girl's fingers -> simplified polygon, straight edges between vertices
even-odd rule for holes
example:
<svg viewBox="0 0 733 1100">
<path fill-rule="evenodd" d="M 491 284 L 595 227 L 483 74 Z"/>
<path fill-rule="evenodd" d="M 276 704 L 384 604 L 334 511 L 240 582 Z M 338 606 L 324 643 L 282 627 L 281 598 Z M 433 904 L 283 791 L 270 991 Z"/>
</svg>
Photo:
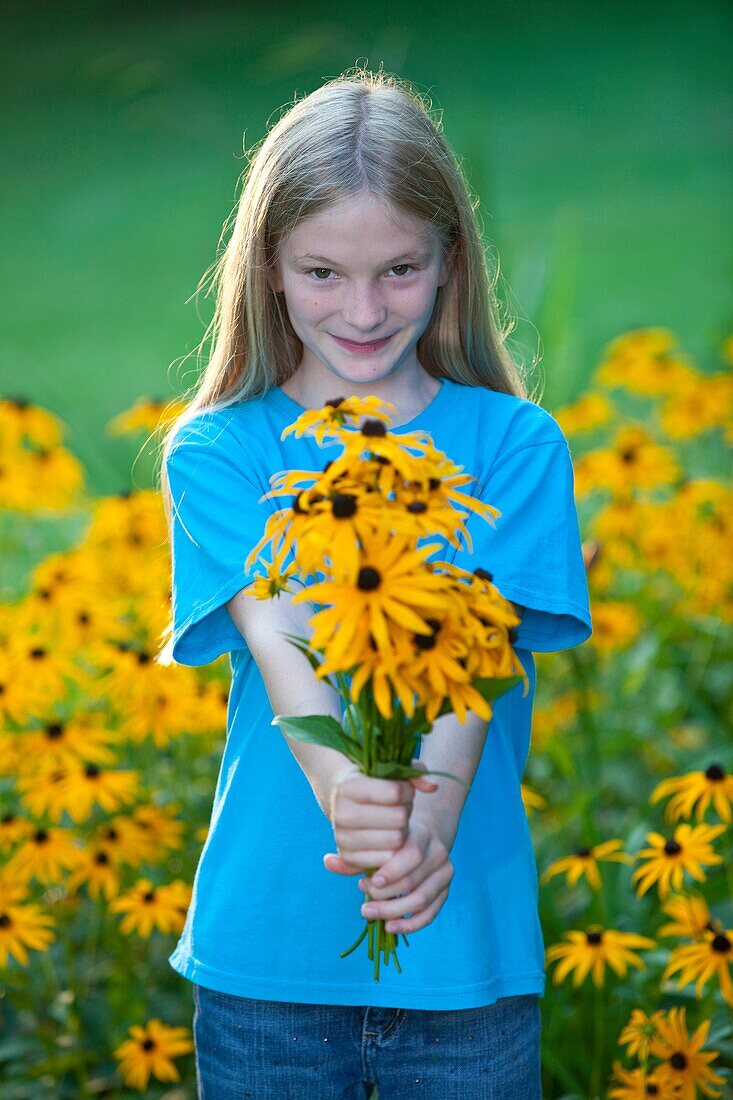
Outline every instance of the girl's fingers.
<svg viewBox="0 0 733 1100">
<path fill-rule="evenodd" d="M 452 875 L 445 865 L 439 868 L 420 882 L 409 892 L 402 891 L 402 896 L 383 900 L 370 900 L 363 904 L 375 907 L 376 913 L 374 917 L 386 919 L 403 917 L 407 913 L 419 913 L 429 906 L 440 893 L 447 891 Z"/>
<path fill-rule="evenodd" d="M 413 777 L 408 781 L 415 789 L 427 793 L 432 793 L 438 789 L 438 784 L 426 777 Z M 427 770 L 425 763 L 414 757 L 411 761 L 412 766 L 424 771 Z"/>
<path fill-rule="evenodd" d="M 353 866 L 345 861 L 342 856 L 336 853 L 328 853 L 323 856 L 323 862 L 326 869 L 334 873 L 345 875 L 354 875 L 364 873 L 362 868 Z"/>
<path fill-rule="evenodd" d="M 415 842 L 414 837 L 409 837 L 398 851 L 390 853 L 390 859 L 380 864 L 371 865 L 379 868 L 378 875 L 384 877 L 386 883 L 378 889 L 389 893 L 391 897 L 399 889 L 400 881 L 416 870 L 425 861 L 425 851 Z M 370 892 L 371 878 L 364 880 L 367 891 Z"/>
<path fill-rule="evenodd" d="M 422 929 L 433 920 L 442 907 L 448 895 L 447 886 L 426 909 L 408 918 L 393 919 L 388 921 L 386 925 L 386 931 L 404 934 Z"/>
</svg>

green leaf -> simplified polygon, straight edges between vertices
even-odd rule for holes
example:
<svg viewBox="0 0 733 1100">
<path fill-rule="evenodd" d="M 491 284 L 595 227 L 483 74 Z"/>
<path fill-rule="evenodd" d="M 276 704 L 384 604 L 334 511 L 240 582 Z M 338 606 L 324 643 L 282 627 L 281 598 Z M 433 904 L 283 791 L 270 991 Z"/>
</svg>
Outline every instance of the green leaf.
<svg viewBox="0 0 733 1100">
<path fill-rule="evenodd" d="M 273 719 L 272 724 L 278 726 L 284 734 L 296 740 L 320 745 L 338 750 L 361 764 L 361 747 L 352 739 L 348 737 L 337 720 L 331 716 L 323 715 L 291 716 L 278 715 Z"/>
<path fill-rule="evenodd" d="M 303 639 L 296 635 L 293 635 L 286 632 L 280 632 L 282 636 L 286 638 L 297 649 L 306 656 L 315 671 L 320 667 L 321 662 L 318 657 L 307 645 Z"/>
<path fill-rule="evenodd" d="M 415 777 L 427 777 L 431 775 L 439 775 L 453 779 L 465 786 L 468 790 L 468 785 L 459 777 L 446 772 L 438 771 L 427 771 L 423 769 L 418 769 L 411 766 L 392 762 L 379 762 L 375 765 L 374 774 L 376 777 L 393 779 L 405 779 Z"/>
</svg>

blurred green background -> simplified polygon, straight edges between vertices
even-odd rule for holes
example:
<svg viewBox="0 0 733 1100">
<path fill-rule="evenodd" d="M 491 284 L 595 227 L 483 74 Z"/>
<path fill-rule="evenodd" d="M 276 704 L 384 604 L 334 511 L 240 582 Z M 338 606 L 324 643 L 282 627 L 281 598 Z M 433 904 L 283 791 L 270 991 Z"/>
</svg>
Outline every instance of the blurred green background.
<svg viewBox="0 0 733 1100">
<path fill-rule="evenodd" d="M 487 248 L 499 250 L 505 306 L 517 320 L 513 348 L 527 364 L 538 360 L 545 407 L 552 409 L 581 393 L 605 343 L 629 327 L 670 326 L 701 369 L 719 369 L 719 346 L 731 326 L 730 180 L 731 176 L 730 48 L 733 8 L 724 3 L 541 2 L 463 5 L 375 0 L 360 6 L 324 3 L 161 3 L 3 4 L 6 50 L 4 85 L 12 100 L 2 115 L 6 154 L 0 209 L 4 231 L 0 393 L 27 397 L 51 409 L 69 424 L 68 444 L 86 465 L 92 492 L 109 493 L 128 487 L 139 441 L 107 436 L 104 424 L 141 395 L 168 399 L 194 380 L 195 357 L 179 361 L 198 344 L 212 311 L 212 299 L 191 295 L 214 258 L 222 227 L 235 202 L 245 146 L 253 145 L 286 104 L 356 63 L 395 72 L 431 95 L 480 205 Z"/>
</svg>

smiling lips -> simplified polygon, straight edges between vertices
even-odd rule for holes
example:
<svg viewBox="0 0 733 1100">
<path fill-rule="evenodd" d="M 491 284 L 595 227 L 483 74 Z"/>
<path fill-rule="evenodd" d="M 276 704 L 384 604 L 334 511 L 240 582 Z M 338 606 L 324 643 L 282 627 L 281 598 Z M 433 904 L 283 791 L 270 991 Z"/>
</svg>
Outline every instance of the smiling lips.
<svg viewBox="0 0 733 1100">
<path fill-rule="evenodd" d="M 391 338 L 391 335 L 381 340 L 365 344 L 356 343 L 336 336 L 332 336 L 339 344 L 348 350 L 356 353 L 367 354 L 379 350 L 386 345 Z"/>
</svg>

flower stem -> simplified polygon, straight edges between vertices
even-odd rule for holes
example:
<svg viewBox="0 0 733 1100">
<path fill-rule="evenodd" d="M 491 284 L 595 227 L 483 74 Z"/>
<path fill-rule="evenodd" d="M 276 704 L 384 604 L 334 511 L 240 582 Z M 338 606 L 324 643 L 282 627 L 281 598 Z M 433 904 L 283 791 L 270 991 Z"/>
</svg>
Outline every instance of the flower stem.
<svg viewBox="0 0 733 1100">
<path fill-rule="evenodd" d="M 601 986 L 594 986 L 595 1003 L 594 1026 L 594 1046 L 590 1093 L 590 1100 L 600 1100 L 600 1083 L 602 1067 L 604 1028 L 602 991 Z"/>
</svg>

